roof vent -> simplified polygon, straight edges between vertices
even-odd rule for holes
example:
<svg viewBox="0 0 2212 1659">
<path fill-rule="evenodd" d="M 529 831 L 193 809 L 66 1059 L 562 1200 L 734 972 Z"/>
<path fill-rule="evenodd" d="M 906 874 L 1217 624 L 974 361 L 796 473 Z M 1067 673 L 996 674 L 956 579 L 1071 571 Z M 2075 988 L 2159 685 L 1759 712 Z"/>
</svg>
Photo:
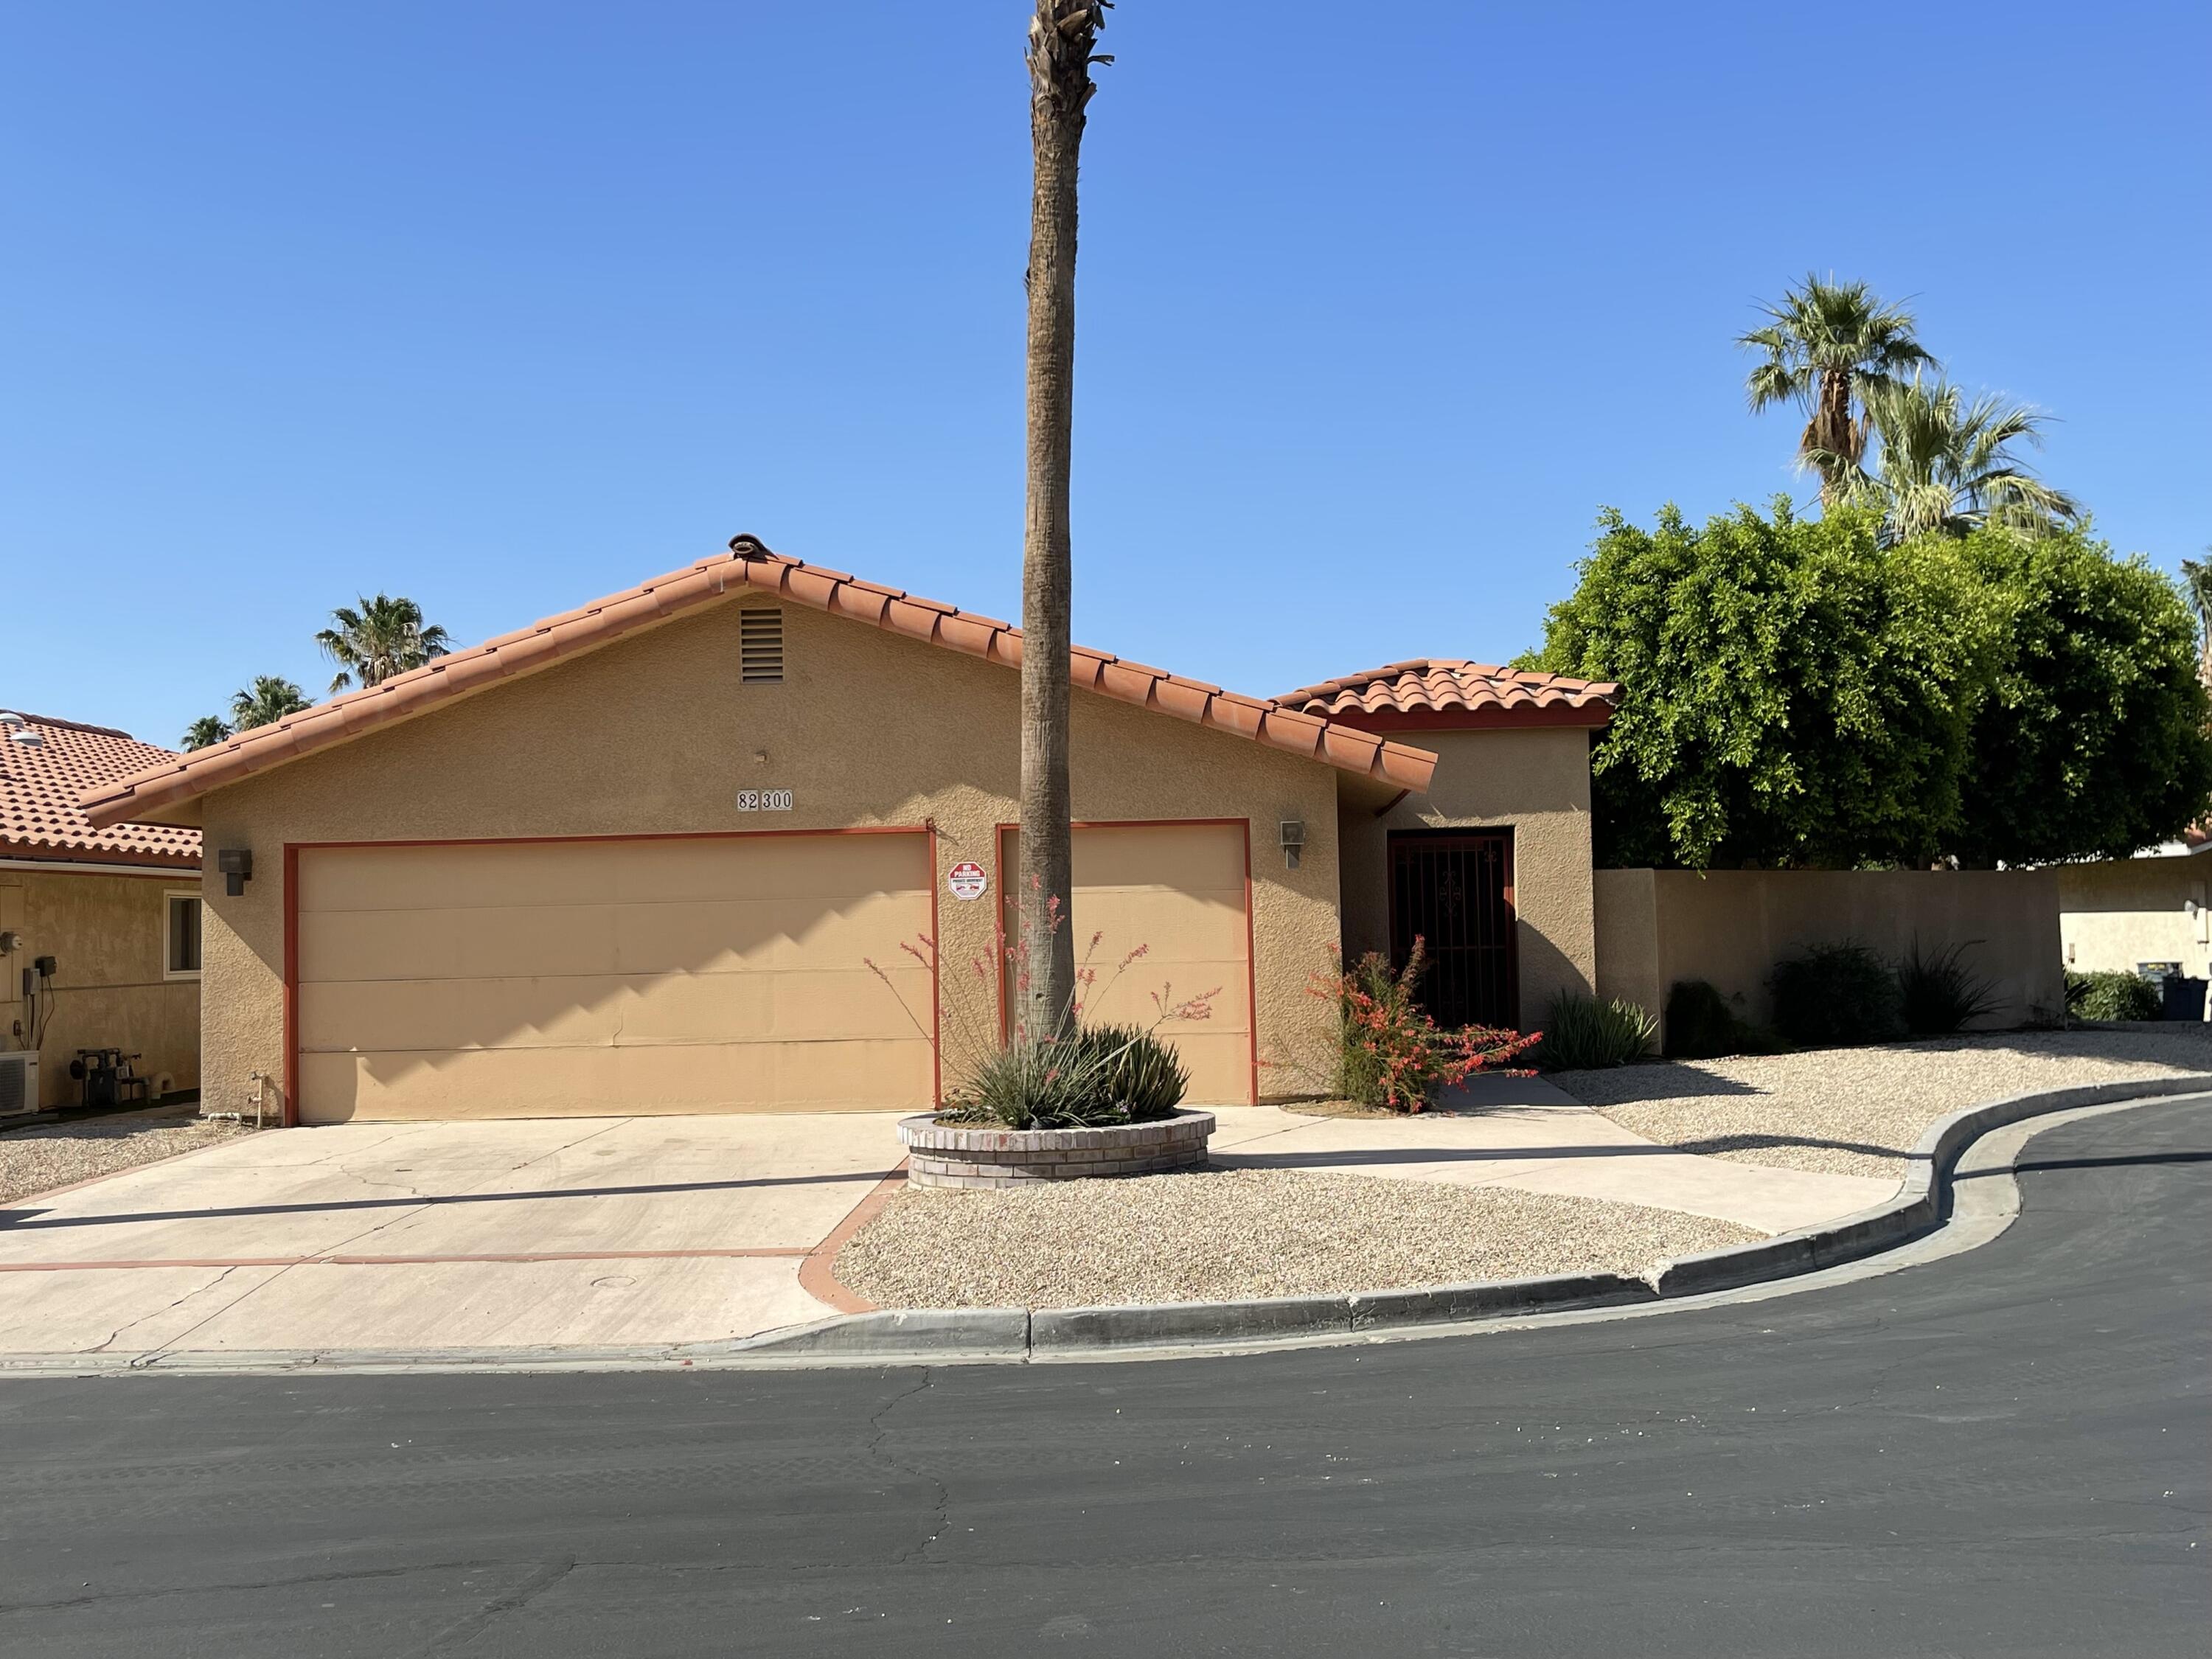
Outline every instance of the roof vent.
<svg viewBox="0 0 2212 1659">
<path fill-rule="evenodd" d="M 740 683 L 781 683 L 784 678 L 783 617 L 781 609 L 771 607 L 755 607 L 740 611 Z"/>
</svg>

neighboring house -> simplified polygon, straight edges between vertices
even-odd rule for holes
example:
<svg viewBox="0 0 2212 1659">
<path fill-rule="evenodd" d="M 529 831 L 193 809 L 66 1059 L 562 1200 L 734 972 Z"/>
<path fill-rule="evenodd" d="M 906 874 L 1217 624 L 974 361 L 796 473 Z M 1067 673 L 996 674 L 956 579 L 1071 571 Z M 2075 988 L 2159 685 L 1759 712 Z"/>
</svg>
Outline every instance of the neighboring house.
<svg viewBox="0 0 2212 1659">
<path fill-rule="evenodd" d="M 2067 967 L 2078 971 L 2112 970 L 2137 971 L 2146 965 L 2179 963 L 2181 974 L 2194 978 L 2212 977 L 2212 913 L 2208 913 L 2208 880 L 2212 878 L 2212 842 L 2195 830 L 2188 837 L 2132 859 L 2057 866 L 2061 912 L 2061 934 Z"/>
<path fill-rule="evenodd" d="M 927 1107 L 1005 1028 L 1018 761 L 1018 629 L 780 556 L 739 537 L 731 552 L 87 793 L 91 819 L 200 826 L 207 846 L 205 1092 L 210 1109 L 251 1109 L 259 1073 L 301 1121 Z M 1419 930 L 1465 983 L 1452 994 L 1488 1018 L 1531 1024 L 1549 990 L 1590 981 L 1587 744 L 1612 690 L 1455 664 L 1363 677 L 1286 700 L 1258 700 L 1078 647 L 1072 726 L 1077 953 L 1097 969 L 1085 1015 L 1143 1019 L 1206 993 L 1202 1014 L 1164 1027 L 1190 1068 L 1194 1103 L 1309 1096 L 1325 1086 L 1334 1011 L 1312 988 L 1337 951 Z"/>
<path fill-rule="evenodd" d="M 0 711 L 0 1054 L 34 1050 L 40 1057 L 39 1105 L 72 1103 L 79 1096 L 69 1068 L 80 1049 L 117 1048 L 131 1055 L 136 1074 L 185 1091 L 198 1086 L 200 956 L 199 836 L 190 828 L 88 821 L 79 798 L 178 756 L 116 730 L 15 711 Z"/>
</svg>

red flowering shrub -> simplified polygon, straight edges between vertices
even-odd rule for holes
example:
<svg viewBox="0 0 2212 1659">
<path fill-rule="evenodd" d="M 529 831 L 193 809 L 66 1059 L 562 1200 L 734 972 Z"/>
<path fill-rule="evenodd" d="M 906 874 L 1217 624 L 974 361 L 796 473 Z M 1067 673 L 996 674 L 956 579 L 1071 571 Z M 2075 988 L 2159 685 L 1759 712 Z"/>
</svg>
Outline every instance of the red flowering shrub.
<svg viewBox="0 0 2212 1659">
<path fill-rule="evenodd" d="M 1540 1042 L 1541 1032 L 1522 1036 L 1511 1030 L 1473 1026 L 1450 1030 L 1437 1025 L 1415 998 L 1418 981 L 1428 965 L 1423 941 L 1417 938 L 1405 968 L 1394 971 L 1380 952 L 1370 952 L 1351 969 L 1317 976 L 1312 994 L 1334 1002 L 1339 1019 L 1334 1091 L 1347 1100 L 1409 1113 L 1421 1111 L 1441 1092 L 1484 1069 L 1498 1069 Z"/>
</svg>

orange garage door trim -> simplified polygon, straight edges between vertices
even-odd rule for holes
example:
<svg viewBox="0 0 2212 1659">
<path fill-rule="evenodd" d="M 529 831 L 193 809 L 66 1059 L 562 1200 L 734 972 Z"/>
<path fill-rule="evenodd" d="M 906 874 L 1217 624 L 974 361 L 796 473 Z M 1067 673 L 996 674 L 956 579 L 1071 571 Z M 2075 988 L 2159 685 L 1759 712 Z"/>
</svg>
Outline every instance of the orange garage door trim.
<svg viewBox="0 0 2212 1659">
<path fill-rule="evenodd" d="M 1249 823 L 1242 818 L 1078 823 L 1073 835 L 1073 920 L 1079 965 L 1088 959 L 1097 975 L 1085 1003 L 1085 1018 L 1154 1026 L 1161 1002 L 1176 1003 L 1212 991 L 1208 1018 L 1160 1024 L 1159 1034 L 1173 1043 L 1191 1077 L 1187 1099 L 1194 1105 L 1252 1103 L 1257 1097 L 1257 1066 L 1253 981 Z M 1018 868 L 1017 830 L 1002 824 L 999 848 L 1001 915 L 1009 941 L 1018 938 L 1014 873 Z M 1001 1018 L 1011 1020 L 1011 997 L 1001 969 Z M 1121 966 L 1139 946 L 1145 955 Z"/>
<path fill-rule="evenodd" d="M 926 1109 L 936 1096 L 933 974 L 900 946 L 933 933 L 933 836 L 906 830 L 316 846 L 287 848 L 288 984 L 297 1117 L 303 1121 L 755 1111 Z"/>
</svg>

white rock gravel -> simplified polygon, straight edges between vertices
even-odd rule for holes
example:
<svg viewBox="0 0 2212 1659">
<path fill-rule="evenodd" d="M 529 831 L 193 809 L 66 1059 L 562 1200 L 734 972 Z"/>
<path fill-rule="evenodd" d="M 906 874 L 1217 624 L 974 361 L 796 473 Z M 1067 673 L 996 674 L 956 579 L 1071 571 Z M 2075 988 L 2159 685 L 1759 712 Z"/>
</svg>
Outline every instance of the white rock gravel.
<svg viewBox="0 0 2212 1659">
<path fill-rule="evenodd" d="M 0 1203 L 4 1203 L 162 1158 L 250 1132 L 234 1123 L 203 1120 L 188 1109 L 185 1111 L 138 1112 L 58 1123 L 45 1123 L 0 1133 Z"/>
<path fill-rule="evenodd" d="M 1549 1073 L 1549 1081 L 1634 1133 L 1681 1150 L 1741 1162 L 1844 1174 L 1900 1176 L 1909 1152 L 1929 1125 L 1956 1110 L 2026 1092 L 2212 1071 L 2212 1025 L 2172 1024 L 1950 1037 L 1872 1047 L 1695 1061 L 1668 1061 L 1614 1069 Z"/>
<path fill-rule="evenodd" d="M 836 1258 L 836 1277 L 883 1307 L 1014 1306 L 1043 1308 L 1336 1293 L 1601 1269 L 1637 1273 L 1677 1255 L 1753 1240 L 1765 1235 L 1734 1224 L 1668 1211 L 1580 1198 L 1393 1179 L 1274 1170 L 1204 1171 L 996 1191 L 903 1190 Z"/>
</svg>

